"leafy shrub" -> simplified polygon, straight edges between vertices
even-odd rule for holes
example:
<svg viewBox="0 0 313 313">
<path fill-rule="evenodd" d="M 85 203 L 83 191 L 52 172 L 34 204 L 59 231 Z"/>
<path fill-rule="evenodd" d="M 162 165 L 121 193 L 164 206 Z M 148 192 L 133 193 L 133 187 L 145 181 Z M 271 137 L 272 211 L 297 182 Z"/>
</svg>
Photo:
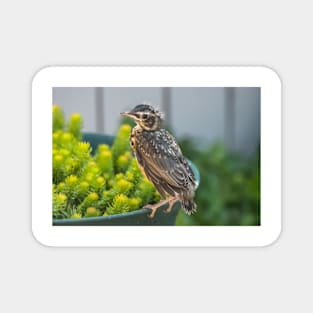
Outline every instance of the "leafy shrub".
<svg viewBox="0 0 313 313">
<path fill-rule="evenodd" d="M 200 184 L 197 190 L 195 199 L 198 208 L 198 212 L 190 217 L 180 212 L 176 221 L 178 225 L 260 225 L 260 167 L 259 150 L 254 158 L 247 159 L 233 153 L 228 152 L 225 146 L 221 143 L 217 143 L 204 149 L 199 149 L 195 140 L 187 139 L 180 140 L 180 145 L 186 157 L 193 161 L 199 170 L 201 178 Z"/>
<path fill-rule="evenodd" d="M 130 151 L 129 138 L 131 129 L 130 125 L 121 125 L 112 147 L 105 144 L 100 144 L 92 156 L 92 149 L 89 143 L 81 141 L 83 121 L 79 114 L 72 114 L 67 122 L 65 120 L 64 113 L 59 106 L 53 105 L 53 112 L 53 192 L 53 215 L 54 219 L 93 217 L 127 212 L 139 209 L 147 204 L 159 201 L 160 197 L 152 184 L 144 177 Z"/>
</svg>

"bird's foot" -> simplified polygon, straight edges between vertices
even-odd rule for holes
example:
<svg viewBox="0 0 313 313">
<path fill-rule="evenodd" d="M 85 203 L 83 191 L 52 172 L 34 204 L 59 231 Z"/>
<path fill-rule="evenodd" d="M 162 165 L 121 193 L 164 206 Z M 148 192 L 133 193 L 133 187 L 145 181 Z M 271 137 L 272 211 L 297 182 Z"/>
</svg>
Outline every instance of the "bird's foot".
<svg viewBox="0 0 313 313">
<path fill-rule="evenodd" d="M 167 209 L 163 210 L 165 211 L 163 212 L 170 213 L 174 205 L 179 198 L 177 197 L 172 197 L 168 199 L 168 201 L 169 205 Z"/>
<path fill-rule="evenodd" d="M 146 208 L 151 209 L 151 213 L 148 215 L 150 218 L 154 218 L 155 215 L 158 208 L 162 206 L 167 200 L 162 200 L 164 201 L 161 201 L 153 205 L 149 204 L 143 207 Z"/>
<path fill-rule="evenodd" d="M 159 202 L 153 205 L 149 204 L 143 207 L 146 208 L 151 209 L 151 213 L 148 216 L 153 219 L 156 213 L 157 209 L 164 205 L 164 204 L 168 202 L 169 204 L 169 208 L 166 209 L 165 212 L 170 212 L 172 208 L 173 204 L 171 204 L 171 201 L 176 198 L 173 197 L 166 199 Z M 175 204 L 175 199 L 174 202 Z"/>
</svg>

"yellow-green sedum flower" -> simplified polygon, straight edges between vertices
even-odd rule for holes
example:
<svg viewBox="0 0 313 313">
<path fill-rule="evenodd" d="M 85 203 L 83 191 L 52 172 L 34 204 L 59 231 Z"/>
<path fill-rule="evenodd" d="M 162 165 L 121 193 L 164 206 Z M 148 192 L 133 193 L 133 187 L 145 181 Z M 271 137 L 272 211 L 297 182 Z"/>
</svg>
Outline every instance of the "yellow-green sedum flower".
<svg viewBox="0 0 313 313">
<path fill-rule="evenodd" d="M 123 213 L 128 212 L 130 208 L 129 199 L 126 195 L 120 194 L 119 194 L 115 196 L 111 205 L 107 208 L 107 212 L 110 216 L 112 214 Z"/>
<path fill-rule="evenodd" d="M 58 130 L 63 130 L 64 128 L 64 121 L 65 123 L 64 113 L 62 109 L 58 106 L 57 105 L 53 105 L 53 132 L 55 132 Z"/>
<path fill-rule="evenodd" d="M 115 171 L 117 168 L 117 163 L 116 163 L 119 157 L 120 156 L 124 154 L 125 152 L 130 151 L 129 140 L 130 135 L 131 131 L 131 127 L 128 125 L 122 125 L 119 130 L 112 146 L 112 152 L 114 165 Z"/>
<path fill-rule="evenodd" d="M 74 113 L 70 116 L 67 127 L 68 131 L 73 134 L 73 136 L 79 140 L 81 139 L 82 135 L 81 131 L 83 124 L 83 122 L 80 114 Z"/>
<path fill-rule="evenodd" d="M 99 211 L 97 208 L 93 207 L 88 207 L 86 210 L 85 218 L 86 217 L 96 217 L 101 215 L 100 209 Z"/>
<path fill-rule="evenodd" d="M 82 218 L 82 214 L 80 213 L 73 213 L 71 216 L 72 219 L 78 219 Z"/>
</svg>

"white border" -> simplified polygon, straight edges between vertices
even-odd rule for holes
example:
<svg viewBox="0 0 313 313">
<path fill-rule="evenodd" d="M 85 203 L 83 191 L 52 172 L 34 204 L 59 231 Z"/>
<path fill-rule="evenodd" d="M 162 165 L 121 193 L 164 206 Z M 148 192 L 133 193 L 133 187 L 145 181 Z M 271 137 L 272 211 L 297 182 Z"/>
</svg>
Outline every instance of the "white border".
<svg viewBox="0 0 313 313">
<path fill-rule="evenodd" d="M 281 83 L 279 77 L 273 70 L 263 67 L 48 67 L 41 70 L 35 75 L 32 85 L 32 228 L 35 238 L 44 245 L 49 246 L 225 246 L 265 246 L 271 244 L 278 238 L 281 231 Z M 129 87 L 142 86 L 150 87 L 165 86 L 198 87 L 202 86 L 215 87 L 261 87 L 261 226 L 182 226 L 176 227 L 160 226 L 156 227 L 144 226 L 116 226 L 112 227 L 72 226 L 53 227 L 51 213 L 52 196 L 51 191 L 52 172 L 51 167 L 51 116 L 52 90 L 54 86 L 91 87 L 99 86 L 108 87 L 125 86 Z"/>
</svg>

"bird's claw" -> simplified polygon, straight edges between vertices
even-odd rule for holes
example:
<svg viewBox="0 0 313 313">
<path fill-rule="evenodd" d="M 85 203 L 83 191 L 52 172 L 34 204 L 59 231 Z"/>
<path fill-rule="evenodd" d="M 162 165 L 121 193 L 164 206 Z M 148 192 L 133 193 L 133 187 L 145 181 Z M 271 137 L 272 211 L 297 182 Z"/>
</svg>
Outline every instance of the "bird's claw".
<svg viewBox="0 0 313 313">
<path fill-rule="evenodd" d="M 150 218 L 154 218 L 155 215 L 158 208 L 158 206 L 147 204 L 149 205 L 144 206 L 145 210 L 146 208 L 151 210 L 151 213 L 147 216 Z"/>
</svg>

